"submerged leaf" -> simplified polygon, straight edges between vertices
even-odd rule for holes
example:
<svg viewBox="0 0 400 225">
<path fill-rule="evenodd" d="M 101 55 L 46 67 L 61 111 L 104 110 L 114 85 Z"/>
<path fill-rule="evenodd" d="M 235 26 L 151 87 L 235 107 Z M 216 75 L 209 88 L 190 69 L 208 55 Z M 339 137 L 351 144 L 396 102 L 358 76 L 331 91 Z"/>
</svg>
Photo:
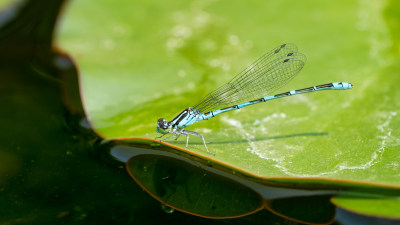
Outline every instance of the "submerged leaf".
<svg viewBox="0 0 400 225">
<path fill-rule="evenodd" d="M 142 186 L 148 193 L 168 206 L 192 214 L 212 218 L 229 218 L 242 216 L 253 213 L 263 208 L 263 200 L 258 194 L 249 188 L 234 181 L 204 170 L 198 166 L 192 164 L 175 158 L 161 155 L 148 154 L 131 157 L 127 164 L 128 171 L 138 184 Z"/>
</svg>

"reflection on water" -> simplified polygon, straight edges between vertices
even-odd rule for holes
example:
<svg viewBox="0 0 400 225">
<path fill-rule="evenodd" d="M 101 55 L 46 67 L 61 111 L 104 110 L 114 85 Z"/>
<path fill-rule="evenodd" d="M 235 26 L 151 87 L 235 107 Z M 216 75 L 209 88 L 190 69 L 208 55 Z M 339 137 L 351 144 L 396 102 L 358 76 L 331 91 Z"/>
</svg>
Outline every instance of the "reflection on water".
<svg viewBox="0 0 400 225">
<path fill-rule="evenodd" d="M 163 209 L 166 213 L 171 214 L 176 210 L 172 208 L 163 204 L 161 204 L 162 211 Z"/>
</svg>

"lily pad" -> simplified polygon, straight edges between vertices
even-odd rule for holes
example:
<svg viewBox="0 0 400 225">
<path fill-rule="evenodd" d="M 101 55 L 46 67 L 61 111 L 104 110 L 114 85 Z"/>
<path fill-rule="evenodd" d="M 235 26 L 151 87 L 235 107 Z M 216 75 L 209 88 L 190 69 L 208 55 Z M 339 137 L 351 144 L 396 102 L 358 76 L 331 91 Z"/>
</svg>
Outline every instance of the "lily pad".
<svg viewBox="0 0 400 225">
<path fill-rule="evenodd" d="M 347 193 L 336 196 L 331 200 L 336 206 L 345 210 L 351 212 L 365 216 L 393 219 L 400 220 L 400 199 L 392 196 L 378 195 L 367 196 L 354 193 L 352 194 Z"/>
<path fill-rule="evenodd" d="M 151 195 L 164 204 L 177 210 L 209 218 L 216 218 L 237 217 L 252 213 L 260 208 L 260 197 L 264 199 L 265 203 L 264 207 L 271 212 L 284 218 L 303 223 L 322 224 L 330 223 L 335 216 L 335 208 L 329 201 L 330 197 L 340 193 L 339 197 L 345 194 L 357 194 L 359 198 L 374 196 L 382 196 L 386 198 L 398 198 L 400 190 L 395 187 L 357 182 L 348 183 L 341 181 L 329 179 L 293 178 L 280 178 L 258 177 L 243 170 L 206 158 L 199 154 L 182 149 L 178 149 L 156 144 L 152 144 L 151 139 L 147 140 L 140 138 L 133 138 L 105 142 L 101 149 L 114 157 L 113 161 L 127 162 L 127 169 L 133 179 Z M 243 198 L 240 205 L 234 204 L 224 204 Z M 339 207 L 339 221 L 346 217 Z M 212 204 L 220 205 L 213 209 Z M 386 220 L 381 217 L 380 221 Z M 396 209 L 387 209 L 391 211 Z"/>
<path fill-rule="evenodd" d="M 74 56 L 81 68 L 81 90 L 86 109 L 92 124 L 100 135 L 107 138 L 136 137 L 154 138 L 158 136 L 155 132 L 157 119 L 162 117 L 170 120 L 185 108 L 193 105 L 209 92 L 226 82 L 267 50 L 284 42 L 295 42 L 308 57 L 308 63 L 303 70 L 283 91 L 338 81 L 346 81 L 354 84 L 354 90 L 341 92 L 328 92 L 297 96 L 265 103 L 217 116 L 211 120 L 195 124 L 188 128 L 205 135 L 210 151 L 216 152 L 215 159 L 264 177 L 321 177 L 396 185 L 400 184 L 398 163 L 400 159 L 399 148 L 400 102 L 399 78 L 397 74 L 400 70 L 391 51 L 392 40 L 389 31 L 391 27 L 381 18 L 386 6 L 380 1 L 362 2 L 325 2 L 305 1 L 300 4 L 289 2 L 268 2 L 248 1 L 244 3 L 240 1 L 170 1 L 164 3 L 149 1 L 133 4 L 129 1 L 118 1 L 103 0 L 95 4 L 88 2 L 73 2 L 67 12 L 68 16 L 59 33 L 59 43 Z M 200 139 L 194 138 L 190 141 L 189 150 L 207 155 Z M 185 147 L 185 140 L 172 141 L 173 145 Z"/>
<path fill-rule="evenodd" d="M 203 170 L 197 166 L 174 157 L 148 154 L 131 157 L 127 165 L 131 175 L 141 186 L 155 197 L 167 205 L 192 214 L 212 218 L 231 218 L 251 214 L 263 208 L 263 200 L 256 192 L 234 181 Z"/>
</svg>

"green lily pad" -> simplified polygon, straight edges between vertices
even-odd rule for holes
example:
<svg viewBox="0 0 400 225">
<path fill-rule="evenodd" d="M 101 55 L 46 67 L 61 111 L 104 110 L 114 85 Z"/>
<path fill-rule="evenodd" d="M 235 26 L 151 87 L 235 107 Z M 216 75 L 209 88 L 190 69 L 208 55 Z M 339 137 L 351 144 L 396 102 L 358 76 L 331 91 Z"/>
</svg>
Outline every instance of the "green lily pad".
<svg viewBox="0 0 400 225">
<path fill-rule="evenodd" d="M 102 0 L 95 3 L 87 2 L 74 2 L 67 11 L 67 15 L 59 34 L 59 41 L 63 48 L 71 52 L 81 69 L 81 90 L 87 113 L 97 132 L 106 138 L 141 137 L 153 139 L 159 135 L 155 132 L 157 118 L 172 119 L 184 109 L 193 105 L 209 92 L 226 82 L 269 49 L 285 42 L 297 43 L 300 51 L 308 56 L 308 63 L 298 76 L 280 92 L 331 82 L 344 81 L 354 83 L 354 89 L 350 91 L 332 91 L 291 97 L 253 106 L 218 116 L 208 121 L 196 123 L 188 128 L 204 135 L 214 156 L 207 154 L 200 138 L 191 138 L 189 146 L 190 150 L 262 177 L 300 177 L 329 178 L 338 181 L 360 181 L 372 184 L 378 183 L 400 187 L 399 166 L 400 131 L 396 128 L 400 126 L 400 91 L 398 87 L 400 66 L 391 46 L 398 46 L 390 35 L 391 26 L 382 17 L 384 11 L 389 15 L 383 2 L 352 2 L 346 1 L 317 3 L 313 1 L 305 1 L 297 5 L 292 2 L 224 1 L 171 1 L 165 2 L 147 1 L 133 4 L 129 1 L 118 1 Z M 185 147 L 185 140 L 167 141 L 176 146 Z"/>
<path fill-rule="evenodd" d="M 331 201 L 335 205 L 345 210 L 366 216 L 370 216 L 384 218 L 395 219 L 400 220 L 400 199 L 394 197 L 373 195 L 375 196 L 367 196 L 363 195 L 351 194 L 346 193 L 333 197 Z"/>
</svg>

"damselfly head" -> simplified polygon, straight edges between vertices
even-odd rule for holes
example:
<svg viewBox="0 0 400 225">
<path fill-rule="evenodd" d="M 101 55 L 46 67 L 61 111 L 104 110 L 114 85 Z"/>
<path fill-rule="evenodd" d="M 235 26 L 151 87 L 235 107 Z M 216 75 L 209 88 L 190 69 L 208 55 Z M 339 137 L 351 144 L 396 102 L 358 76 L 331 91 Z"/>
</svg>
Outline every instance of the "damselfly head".
<svg viewBox="0 0 400 225">
<path fill-rule="evenodd" d="M 157 123 L 157 132 L 160 133 L 164 134 L 168 133 L 168 125 L 167 121 L 163 118 L 160 118 Z"/>
</svg>

